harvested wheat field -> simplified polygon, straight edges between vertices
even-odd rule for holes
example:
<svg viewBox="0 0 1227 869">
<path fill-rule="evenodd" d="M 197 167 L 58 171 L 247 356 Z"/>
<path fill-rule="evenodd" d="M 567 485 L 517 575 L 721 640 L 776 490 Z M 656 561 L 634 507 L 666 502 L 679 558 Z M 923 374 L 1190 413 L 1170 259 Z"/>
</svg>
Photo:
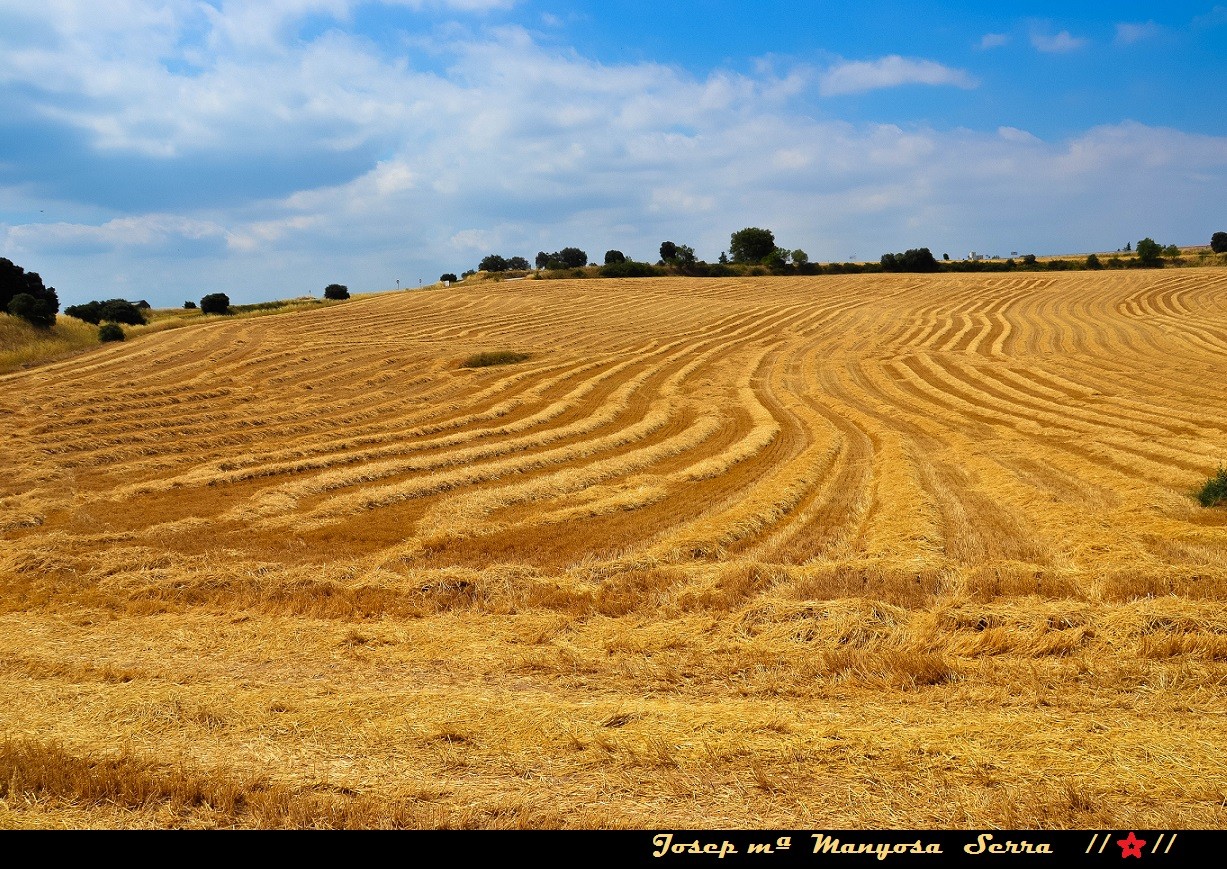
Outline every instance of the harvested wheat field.
<svg viewBox="0 0 1227 869">
<path fill-rule="evenodd" d="M 783 278 L 522 281 L 369 296 L 319 311 L 189 325 L 0 378 L 0 535 L 0 826 L 821 827 L 1227 827 L 1227 510 L 1202 508 L 1192 494 L 1227 457 L 1227 269 Z M 466 357 L 503 350 L 529 356 L 511 364 L 463 368 Z"/>
</svg>

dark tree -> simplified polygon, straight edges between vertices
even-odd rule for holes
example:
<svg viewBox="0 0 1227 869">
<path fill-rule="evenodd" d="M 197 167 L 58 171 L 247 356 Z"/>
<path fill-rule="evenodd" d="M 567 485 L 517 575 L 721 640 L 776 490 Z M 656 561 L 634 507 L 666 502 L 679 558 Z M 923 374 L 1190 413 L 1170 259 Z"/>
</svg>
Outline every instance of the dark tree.
<svg viewBox="0 0 1227 869">
<path fill-rule="evenodd" d="M 112 299 L 101 303 L 100 320 L 104 322 L 121 323 L 132 325 L 143 325 L 146 321 L 144 315 L 139 307 L 123 299 Z"/>
<path fill-rule="evenodd" d="M 204 296 L 200 302 L 200 308 L 204 314 L 230 314 L 230 301 L 228 295 L 224 293 L 212 293 Z"/>
<path fill-rule="evenodd" d="M 755 227 L 749 227 L 732 234 L 729 248 L 733 261 L 739 263 L 760 263 L 776 250 L 774 235 L 771 231 Z"/>
<path fill-rule="evenodd" d="M 126 336 L 122 327 L 115 323 L 106 323 L 99 328 L 99 337 L 102 342 L 124 341 Z"/>
<path fill-rule="evenodd" d="M 23 319 L 35 326 L 41 328 L 49 328 L 55 323 L 56 313 L 48 300 L 26 293 L 18 293 L 8 302 L 7 311 L 10 315 Z"/>
<path fill-rule="evenodd" d="M 1214 253 L 1227 253 L 1227 232 L 1220 231 L 1213 234 L 1210 241 L 1211 248 Z"/>
<path fill-rule="evenodd" d="M 543 251 L 537 253 L 535 260 L 535 267 L 538 269 L 546 268 L 551 258 L 551 255 Z"/>
<path fill-rule="evenodd" d="M 677 257 L 677 245 L 671 241 L 663 241 L 659 248 L 660 260 L 665 263 L 670 263 Z"/>
<path fill-rule="evenodd" d="M 55 288 L 45 286 L 39 274 L 35 272 L 27 272 L 7 258 L 0 258 L 0 311 L 7 311 L 11 313 L 10 306 L 18 295 L 28 295 L 38 302 L 36 306 L 31 307 L 25 301 L 18 307 L 29 312 L 41 323 L 45 322 L 48 326 L 54 323 L 56 313 L 61 309 Z"/>
<path fill-rule="evenodd" d="M 440 282 L 450 283 L 454 283 L 458 281 L 456 274 L 452 273 L 445 273 L 440 276 Z"/>
<path fill-rule="evenodd" d="M 143 325 L 146 321 L 143 310 L 137 305 L 122 299 L 111 299 L 103 302 L 93 301 L 65 308 L 64 313 L 88 323 L 97 324 L 102 322 L 123 323 L 131 325 Z"/>
<path fill-rule="evenodd" d="M 1157 266 L 1161 264 L 1161 258 L 1163 251 L 1162 247 L 1152 239 L 1148 237 L 1139 241 L 1136 246 L 1136 250 L 1138 261 L 1145 266 Z"/>
<path fill-rule="evenodd" d="M 324 291 L 324 298 L 330 300 L 344 300 L 350 298 L 350 294 L 346 285 L 342 285 L 334 283 L 327 286 Z"/>
<path fill-rule="evenodd" d="M 526 271 L 531 268 L 529 263 L 525 257 L 515 256 L 507 260 L 508 269 L 516 271 Z"/>
<path fill-rule="evenodd" d="M 188 300 L 183 303 L 183 308 L 187 310 L 197 309 L 197 303 L 193 301 Z"/>
<path fill-rule="evenodd" d="M 1092 270 L 1100 270 L 1104 268 L 1102 263 L 1096 254 L 1089 254 L 1086 260 L 1086 268 Z"/>
<path fill-rule="evenodd" d="M 566 247 L 559 251 L 553 255 L 568 268 L 581 268 L 587 265 L 588 259 L 586 252 L 575 247 Z"/>
<path fill-rule="evenodd" d="M 608 250 L 604 256 L 604 264 L 609 265 L 626 262 L 626 257 L 621 251 L 615 250 Z"/>
<path fill-rule="evenodd" d="M 495 254 L 491 254 L 482 259 L 479 265 L 479 270 L 494 273 L 508 271 L 508 262 L 504 257 Z"/>
<path fill-rule="evenodd" d="M 880 262 L 883 270 L 890 272 L 938 272 L 938 263 L 928 247 L 927 248 L 910 249 L 902 253 L 889 253 L 882 255 Z"/>
</svg>

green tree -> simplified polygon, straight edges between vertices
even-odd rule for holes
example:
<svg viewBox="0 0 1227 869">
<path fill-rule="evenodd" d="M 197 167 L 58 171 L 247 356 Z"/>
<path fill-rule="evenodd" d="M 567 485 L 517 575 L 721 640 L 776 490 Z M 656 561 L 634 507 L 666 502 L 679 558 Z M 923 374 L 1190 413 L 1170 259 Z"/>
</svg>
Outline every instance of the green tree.
<svg viewBox="0 0 1227 869">
<path fill-rule="evenodd" d="M 663 241 L 659 247 L 660 260 L 665 263 L 671 263 L 675 258 L 677 254 L 677 247 L 675 243 L 671 241 Z"/>
<path fill-rule="evenodd" d="M 440 277 L 440 282 L 456 283 L 458 281 L 457 277 L 455 273 L 443 273 Z"/>
<path fill-rule="evenodd" d="M 18 308 L 29 311 L 39 322 L 48 321 L 48 325 L 54 323 L 56 313 L 60 308 L 58 297 L 54 287 L 46 287 L 37 272 L 27 272 L 7 258 L 0 258 L 0 311 L 9 311 L 11 303 L 20 295 L 27 295 L 40 303 L 32 307 L 25 301 Z"/>
<path fill-rule="evenodd" d="M 483 258 L 479 265 L 479 270 L 494 273 L 503 272 L 508 270 L 508 262 L 503 256 L 492 254 Z"/>
<path fill-rule="evenodd" d="M 346 285 L 342 285 L 334 283 L 328 285 L 324 290 L 324 298 L 330 300 L 344 300 L 350 298 L 350 294 Z"/>
<path fill-rule="evenodd" d="M 224 293 L 213 293 L 203 296 L 200 302 L 200 308 L 203 314 L 217 314 L 226 315 L 232 313 L 230 309 L 230 301 L 228 295 Z"/>
<path fill-rule="evenodd" d="M 774 236 L 770 230 L 754 227 L 749 227 L 732 233 L 729 250 L 733 261 L 739 263 L 760 263 L 774 252 L 776 248 Z"/>
<path fill-rule="evenodd" d="M 531 268 L 529 263 L 526 258 L 519 256 L 515 256 L 507 259 L 508 270 L 517 271 L 527 271 Z"/>
<path fill-rule="evenodd" d="M 1211 248 L 1214 253 L 1227 253 L 1227 232 L 1220 231 L 1213 234 L 1211 238 Z"/>
<path fill-rule="evenodd" d="M 565 247 L 555 254 L 558 260 L 563 263 L 566 268 L 581 268 L 587 265 L 588 261 L 588 257 L 585 251 L 575 247 Z"/>
<path fill-rule="evenodd" d="M 56 312 L 47 299 L 37 297 L 29 293 L 18 293 L 8 302 L 7 311 L 10 315 L 23 319 L 35 326 L 41 328 L 49 328 L 55 323 Z"/>
<path fill-rule="evenodd" d="M 1086 260 L 1086 268 L 1093 270 L 1100 270 L 1104 268 L 1102 263 L 1096 254 L 1089 254 Z"/>
<path fill-rule="evenodd" d="M 800 266 L 805 265 L 809 263 L 809 255 L 803 250 L 797 249 L 791 252 L 791 258 L 793 263 Z"/>
<path fill-rule="evenodd" d="M 773 271 L 780 272 L 785 270 L 791 256 L 790 252 L 782 248 L 776 248 L 764 258 L 763 263 Z"/>
<path fill-rule="evenodd" d="M 604 265 L 610 265 L 626 262 L 626 256 L 620 250 L 609 250 L 605 253 L 604 260 Z"/>
<path fill-rule="evenodd" d="M 1162 249 L 1160 245 L 1152 239 L 1148 237 L 1138 241 L 1136 248 L 1137 258 L 1140 263 L 1145 266 L 1157 266 L 1161 264 Z"/>
<path fill-rule="evenodd" d="M 929 248 L 920 248 L 918 249 L 910 249 L 902 253 L 889 253 L 882 255 L 880 262 L 883 270 L 890 272 L 937 272 L 938 264 Z"/>
</svg>

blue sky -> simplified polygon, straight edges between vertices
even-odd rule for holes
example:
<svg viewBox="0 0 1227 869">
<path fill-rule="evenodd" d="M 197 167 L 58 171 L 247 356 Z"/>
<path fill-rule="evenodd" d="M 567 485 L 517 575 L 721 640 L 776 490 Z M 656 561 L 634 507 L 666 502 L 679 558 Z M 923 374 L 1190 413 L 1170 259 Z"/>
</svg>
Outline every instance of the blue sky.
<svg viewBox="0 0 1227 869">
<path fill-rule="evenodd" d="M 663 239 L 688 244 L 713 261 L 742 226 L 768 226 L 782 246 L 805 249 L 815 260 L 875 259 L 883 252 L 923 246 L 949 254 L 1113 250 L 1147 235 L 1165 243 L 1202 244 L 1227 225 L 1227 114 L 1221 107 L 1227 64 L 1227 5 L 1210 2 L 1016 3 L 633 2 L 629 0 L 268 0 L 0 1 L 0 253 L 56 285 L 65 303 L 119 296 L 170 306 L 220 290 L 243 302 L 320 292 L 333 281 L 364 291 L 411 285 L 474 267 L 486 253 L 526 256 L 578 245 L 598 262 L 607 248 L 652 261 Z"/>
</svg>

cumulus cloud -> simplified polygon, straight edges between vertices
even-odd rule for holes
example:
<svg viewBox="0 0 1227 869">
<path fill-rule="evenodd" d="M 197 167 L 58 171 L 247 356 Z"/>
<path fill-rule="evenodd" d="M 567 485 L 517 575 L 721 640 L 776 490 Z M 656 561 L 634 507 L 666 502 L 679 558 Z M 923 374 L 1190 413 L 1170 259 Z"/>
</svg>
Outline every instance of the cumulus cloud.
<svg viewBox="0 0 1227 869">
<path fill-rule="evenodd" d="M 1031 36 L 1031 44 L 1036 50 L 1046 53 L 1066 53 L 1078 50 L 1090 43 L 1087 39 L 1071 35 L 1068 31 L 1064 30 L 1054 35 L 1035 31 Z"/>
<path fill-rule="evenodd" d="M 856 61 L 840 63 L 825 72 L 820 78 L 820 91 L 824 96 L 845 95 L 911 84 L 944 85 L 970 89 L 976 87 L 976 80 L 966 71 L 952 68 L 930 60 L 905 58 L 898 55 L 892 55 L 872 61 Z"/>
<path fill-rule="evenodd" d="M 297 182 L 286 190 L 196 202 L 191 171 L 169 176 L 185 187 L 175 205 L 116 215 L 96 199 L 90 185 L 56 188 L 70 219 L 0 225 L 0 254 L 44 273 L 68 303 L 97 295 L 104 283 L 168 304 L 216 287 L 245 302 L 317 288 L 321 271 L 357 289 L 387 288 L 475 266 L 485 253 L 525 256 L 574 244 L 594 254 L 613 247 L 640 259 L 655 259 L 661 239 L 670 238 L 713 260 L 741 225 L 769 226 L 781 243 L 825 260 L 915 247 L 1063 249 L 1071 236 L 1099 243 L 1133 237 L 1196 238 L 1201 217 L 1219 210 L 1218 193 L 1227 183 L 1227 139 L 1131 124 L 1101 127 L 1055 142 L 1009 126 L 986 131 L 846 122 L 812 114 L 813 96 L 916 83 L 973 87 L 970 74 L 930 61 L 893 58 L 837 65 L 824 73 L 775 61 L 743 73 L 722 69 L 699 75 L 656 63 L 602 63 L 572 51 L 548 48 L 523 29 L 448 30 L 394 52 L 335 28 L 309 40 L 281 36 L 195 55 L 196 46 L 229 39 L 231 30 L 192 4 L 130 2 L 148 39 L 139 39 L 83 6 L 79 23 L 48 17 L 63 38 L 0 62 L 0 94 L 21 92 L 26 110 L 51 120 L 83 147 L 141 167 L 214 166 L 212 180 L 254 161 L 275 173 L 278 158 L 291 166 L 336 154 L 348 155 L 346 171 L 325 181 Z M 39 194 L 30 182 L 5 197 L 26 204 Z M 318 3 L 310 8 L 342 16 L 349 6 Z M 418 62 L 428 43 L 430 64 Z"/>
</svg>

